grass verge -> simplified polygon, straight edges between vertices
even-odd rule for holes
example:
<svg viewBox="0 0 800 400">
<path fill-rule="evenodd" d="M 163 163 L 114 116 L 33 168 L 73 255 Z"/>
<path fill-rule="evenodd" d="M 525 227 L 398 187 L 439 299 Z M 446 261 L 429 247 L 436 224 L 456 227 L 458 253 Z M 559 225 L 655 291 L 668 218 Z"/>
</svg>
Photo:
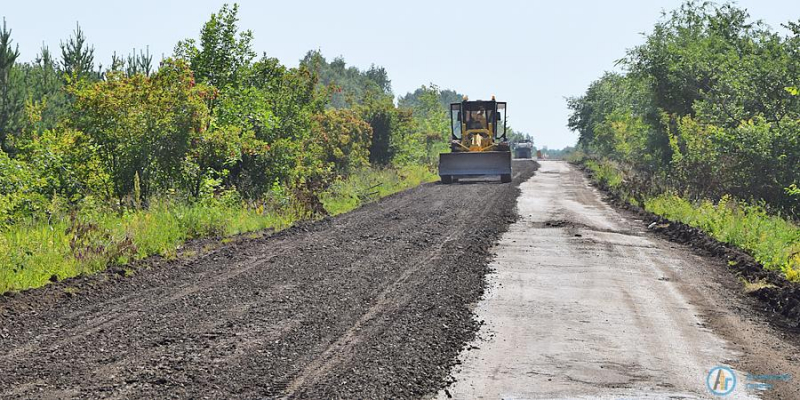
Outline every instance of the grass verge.
<svg viewBox="0 0 800 400">
<path fill-rule="evenodd" d="M 336 215 L 350 211 L 372 201 L 427 182 L 431 182 L 439 179 L 438 175 L 425 166 L 408 166 L 397 169 L 367 169 L 359 171 L 351 175 L 346 179 L 338 180 L 324 193 L 320 197 L 327 212 L 332 215 Z"/>
<path fill-rule="evenodd" d="M 768 215 L 762 207 L 739 203 L 726 196 L 716 203 L 706 200 L 698 202 L 691 202 L 675 194 L 667 193 L 646 200 L 644 205 L 647 210 L 668 219 L 701 229 L 717 240 L 737 247 L 747 252 L 767 269 L 781 271 L 789 281 L 800 281 L 800 227 L 778 216 Z"/>
<path fill-rule="evenodd" d="M 112 210 L 89 209 L 44 220 L 40 219 L 31 220 L 8 227 L 0 232 L 0 293 L 39 287 L 53 281 L 101 271 L 112 265 L 124 265 L 131 261 L 154 255 L 175 257 L 180 246 L 188 240 L 209 237 L 225 237 L 267 229 L 282 230 L 298 220 L 298 216 L 291 211 L 292 207 L 267 207 L 263 205 L 250 205 L 235 198 L 227 198 L 223 195 L 196 202 L 155 201 L 145 210 L 132 211 L 121 214 Z M 365 169 L 335 183 L 320 196 L 327 211 L 334 215 L 349 211 L 369 202 L 438 178 L 427 167 L 410 166 L 397 169 Z"/>
<path fill-rule="evenodd" d="M 153 255 L 174 257 L 180 245 L 188 240 L 197 238 L 227 236 L 269 228 L 279 229 L 287 226 L 294 220 L 288 214 L 268 213 L 240 204 L 234 205 L 214 202 L 176 203 L 163 201 L 152 205 L 149 209 L 120 214 L 112 211 L 94 211 L 80 215 L 67 215 L 47 221 L 35 220 L 13 226 L 0 233 L 0 293 L 43 286 L 48 282 L 100 271 L 111 265 L 123 265 L 131 261 Z"/>
</svg>

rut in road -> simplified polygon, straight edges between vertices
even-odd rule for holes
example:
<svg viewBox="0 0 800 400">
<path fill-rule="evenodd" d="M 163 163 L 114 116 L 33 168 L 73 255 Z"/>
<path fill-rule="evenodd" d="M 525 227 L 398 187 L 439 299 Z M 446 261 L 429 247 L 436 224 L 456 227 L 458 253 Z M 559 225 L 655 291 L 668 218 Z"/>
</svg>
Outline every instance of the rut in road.
<svg viewBox="0 0 800 400">
<path fill-rule="evenodd" d="M 491 244 L 514 219 L 518 183 L 532 175 L 538 164 L 528 161 L 514 164 L 515 185 L 485 180 L 455 185 L 428 184 L 387 198 L 345 215 L 295 227 L 269 237 L 235 242 L 190 260 L 166 261 L 154 257 L 131 278 L 118 278 L 112 273 L 67 281 L 0 300 L 0 393 L 3 397 L 160 398 L 170 396 L 188 397 L 407 398 L 422 396 L 440 389 L 461 348 L 478 328 L 469 308 L 482 294 Z"/>
</svg>

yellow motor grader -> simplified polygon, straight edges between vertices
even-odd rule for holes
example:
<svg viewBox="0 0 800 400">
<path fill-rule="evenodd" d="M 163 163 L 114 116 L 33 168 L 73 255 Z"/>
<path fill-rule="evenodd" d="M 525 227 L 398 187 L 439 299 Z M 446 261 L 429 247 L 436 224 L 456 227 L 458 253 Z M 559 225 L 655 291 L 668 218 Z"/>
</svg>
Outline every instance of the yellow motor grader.
<svg viewBox="0 0 800 400">
<path fill-rule="evenodd" d="M 497 102 L 493 95 L 491 100 L 482 100 L 470 101 L 465 98 L 461 103 L 454 103 L 450 104 L 451 134 L 451 152 L 439 154 L 439 174 L 442 183 L 448 184 L 457 181 L 461 177 L 468 177 L 488 175 L 499 175 L 502 183 L 511 182 L 511 152 L 506 136 L 506 102 Z"/>
</svg>

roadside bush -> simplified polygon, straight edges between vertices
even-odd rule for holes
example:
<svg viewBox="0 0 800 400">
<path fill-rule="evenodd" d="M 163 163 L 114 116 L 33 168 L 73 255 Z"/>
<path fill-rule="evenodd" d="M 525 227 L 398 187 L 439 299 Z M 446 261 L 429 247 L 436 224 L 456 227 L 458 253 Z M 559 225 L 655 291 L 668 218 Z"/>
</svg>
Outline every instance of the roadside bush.
<svg viewBox="0 0 800 400">
<path fill-rule="evenodd" d="M 615 190 L 619 188 L 623 181 L 623 175 L 609 160 L 587 160 L 584 164 L 592 173 L 595 179 L 602 185 L 612 190 Z"/>
<path fill-rule="evenodd" d="M 40 213 L 48 208 L 49 199 L 42 193 L 45 186 L 45 181 L 34 167 L 25 162 L 9 158 L 6 153 L 0 150 L 0 229 L 11 226 L 26 217 Z"/>
<path fill-rule="evenodd" d="M 645 37 L 644 43 L 629 50 L 626 58 L 620 61 L 626 73 L 607 73 L 589 86 L 583 96 L 567 100 L 572 113 L 568 126 L 580 134 L 579 143 L 584 151 L 634 168 L 657 186 L 666 186 L 694 198 L 707 197 L 715 201 L 727 194 L 752 203 L 764 202 L 769 211 L 796 218 L 800 212 L 800 201 L 785 191 L 800 178 L 800 81 L 800 24 L 789 22 L 785 25 L 789 33 L 781 35 L 759 21 L 752 21 L 747 11 L 731 4 L 702 3 L 689 1 L 664 16 Z"/>
<path fill-rule="evenodd" d="M 366 167 L 369 163 L 369 151 L 371 144 L 372 129 L 369 124 L 362 120 L 354 110 L 338 110 L 332 109 L 314 116 L 314 123 L 313 134 L 319 142 L 323 151 L 323 160 L 332 165 L 333 170 L 339 175 L 346 176 L 352 171 Z"/>
<path fill-rule="evenodd" d="M 167 60 L 162 63 L 161 68 L 151 77 L 140 74 L 127 76 L 119 72 L 108 72 L 106 80 L 90 83 L 81 81 L 67 88 L 74 99 L 73 119 L 69 120 L 75 129 L 86 133 L 98 147 L 104 170 L 108 172 L 113 185 L 113 195 L 120 200 L 133 193 L 135 178 L 138 174 L 143 201 L 159 189 L 180 188 L 185 159 L 191 145 L 208 125 L 209 112 L 205 102 L 215 96 L 214 88 L 195 84 L 192 72 L 186 62 Z"/>
</svg>

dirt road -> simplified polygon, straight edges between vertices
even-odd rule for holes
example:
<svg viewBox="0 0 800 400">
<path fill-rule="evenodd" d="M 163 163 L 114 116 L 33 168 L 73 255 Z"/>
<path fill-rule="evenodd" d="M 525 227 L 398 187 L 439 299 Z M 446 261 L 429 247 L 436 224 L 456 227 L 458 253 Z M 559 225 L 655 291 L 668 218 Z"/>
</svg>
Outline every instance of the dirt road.
<svg viewBox="0 0 800 400">
<path fill-rule="evenodd" d="M 0 297 L 0 396 L 47 398 L 202 398 L 418 398 L 441 388 L 460 350 L 478 328 L 469 308 L 482 296 L 490 246 L 516 217 L 514 210 L 519 183 L 532 175 L 537 164 L 529 161 L 514 164 L 515 184 L 501 184 L 495 180 L 455 185 L 428 184 L 388 198 L 345 215 L 281 232 L 272 236 L 224 245 L 209 254 L 172 261 L 149 259 L 131 278 L 109 273 L 85 279 L 77 279 L 9 297 Z M 195 243 L 199 251 L 210 242 Z"/>
<path fill-rule="evenodd" d="M 716 366 L 731 366 L 739 382 L 727 398 L 800 398 L 800 371 L 799 348 L 785 341 L 782 333 L 774 331 L 752 310 L 757 306 L 741 295 L 741 286 L 720 261 L 701 256 L 686 247 L 676 245 L 646 232 L 647 223 L 621 214 L 605 204 L 579 171 L 562 162 L 544 161 L 536 176 L 521 185 L 519 207 L 520 219 L 510 227 L 494 250 L 497 254 L 486 297 L 476 308 L 478 318 L 486 321 L 476 341 L 460 356 L 465 362 L 455 371 L 456 384 L 439 393 L 439 398 L 695 398 L 714 397 L 706 386 L 706 375 Z"/>
<path fill-rule="evenodd" d="M 647 223 L 620 214 L 606 205 L 579 172 L 560 162 L 546 162 L 531 180 L 536 163 L 516 162 L 514 184 L 480 181 L 454 185 L 429 184 L 385 199 L 345 215 L 289 229 L 266 238 L 244 239 L 223 245 L 213 241 L 193 242 L 180 260 L 147 259 L 130 278 L 114 272 L 57 283 L 41 289 L 0 298 L 0 398 L 402 398 L 482 398 L 709 397 L 704 378 L 711 367 L 731 365 L 740 379 L 734 397 L 800 398 L 796 382 L 768 382 L 776 386 L 768 391 L 746 390 L 746 373 L 800 376 L 799 350 L 763 321 L 724 264 L 645 232 Z M 479 303 L 490 267 L 488 295 Z M 456 384 L 442 390 L 453 372 Z"/>
</svg>

